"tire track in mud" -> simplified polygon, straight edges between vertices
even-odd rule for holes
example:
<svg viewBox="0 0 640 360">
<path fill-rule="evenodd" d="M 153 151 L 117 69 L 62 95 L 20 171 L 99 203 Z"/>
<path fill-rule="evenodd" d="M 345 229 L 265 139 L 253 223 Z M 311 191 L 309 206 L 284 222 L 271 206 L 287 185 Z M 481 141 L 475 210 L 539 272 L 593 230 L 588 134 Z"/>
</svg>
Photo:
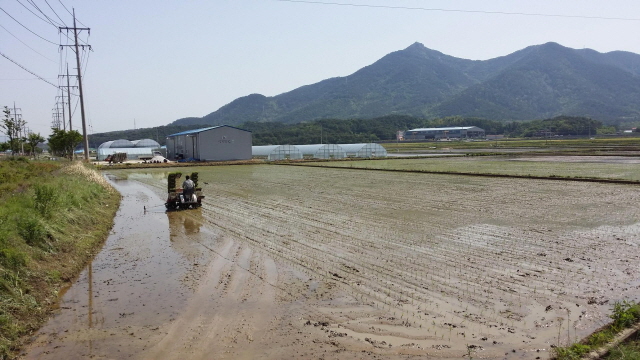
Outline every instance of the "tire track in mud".
<svg viewBox="0 0 640 360">
<path fill-rule="evenodd" d="M 260 338 L 271 317 L 266 308 L 274 307 L 276 290 L 245 270 L 252 264 L 258 276 L 271 283 L 277 283 L 277 273 L 273 261 L 262 257 L 255 253 L 247 246 L 229 239 L 218 252 L 223 256 L 213 260 L 209 266 L 206 276 L 202 278 L 195 294 L 190 298 L 186 309 L 171 323 L 159 330 L 164 333 L 162 339 L 142 357 L 148 359 L 193 359 L 254 358 L 257 351 L 252 345 L 254 338 Z"/>
</svg>

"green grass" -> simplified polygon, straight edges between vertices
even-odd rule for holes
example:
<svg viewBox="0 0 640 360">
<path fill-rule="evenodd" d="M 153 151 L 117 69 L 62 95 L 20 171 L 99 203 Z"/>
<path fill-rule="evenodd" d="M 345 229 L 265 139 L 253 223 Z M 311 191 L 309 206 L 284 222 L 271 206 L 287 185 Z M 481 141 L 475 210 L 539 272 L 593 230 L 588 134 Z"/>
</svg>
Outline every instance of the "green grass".
<svg viewBox="0 0 640 360">
<path fill-rule="evenodd" d="M 520 176 L 545 177 L 580 178 L 605 179 L 640 181 L 640 166 L 633 164 L 606 162 L 579 162 L 557 161 L 516 161 L 520 157 L 512 156 L 501 156 L 497 157 L 469 157 L 415 158 L 393 158 L 374 160 L 337 161 L 333 162 L 312 162 L 303 164 L 309 166 L 323 166 L 407 171 L 449 173 L 490 174 Z"/>
<path fill-rule="evenodd" d="M 640 360 L 640 334 L 636 333 L 630 340 L 622 344 L 613 347 L 610 352 L 605 358 L 607 360 Z"/>
<path fill-rule="evenodd" d="M 624 301 L 616 302 L 613 306 L 612 313 L 609 317 L 614 321 L 603 329 L 591 335 L 586 339 L 579 343 L 573 344 L 567 347 L 560 347 L 554 348 L 554 359 L 559 360 L 578 360 L 588 353 L 612 341 L 619 332 L 637 323 L 640 319 L 640 304 L 633 302 Z M 629 359 L 625 357 L 617 357 L 613 358 L 607 357 L 607 359 Z"/>
<path fill-rule="evenodd" d="M 101 244 L 111 228 L 112 220 L 119 203 L 119 196 L 100 175 L 78 163 L 34 162 L 19 158 L 0 161 L 0 252 L 0 359 L 12 359 L 24 341 L 25 337 L 37 329 L 46 319 L 52 307 L 57 301 L 57 293 L 63 284 L 76 276 Z"/>
</svg>

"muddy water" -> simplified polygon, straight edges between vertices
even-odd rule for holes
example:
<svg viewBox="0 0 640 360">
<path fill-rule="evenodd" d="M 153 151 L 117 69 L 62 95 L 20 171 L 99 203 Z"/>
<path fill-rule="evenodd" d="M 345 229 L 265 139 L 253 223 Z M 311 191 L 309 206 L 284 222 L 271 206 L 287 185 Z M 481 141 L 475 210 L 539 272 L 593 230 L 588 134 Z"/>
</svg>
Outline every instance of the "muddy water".
<svg viewBox="0 0 640 360">
<path fill-rule="evenodd" d="M 117 214 L 112 232 L 103 249 L 61 298 L 60 308 L 52 319 L 38 333 L 25 358 L 44 359 L 83 358 L 90 357 L 125 358 L 139 354 L 153 345 L 150 341 L 162 325 L 174 319 L 184 308 L 187 300 L 194 291 L 193 287 L 201 271 L 200 267 L 209 261 L 209 253 L 202 251 L 202 244 L 212 246 L 220 239 L 202 227 L 200 210 L 165 214 L 162 207 L 156 207 L 163 202 L 156 194 L 138 183 L 126 181 L 113 181 L 116 187 L 123 195 L 122 205 Z"/>
</svg>

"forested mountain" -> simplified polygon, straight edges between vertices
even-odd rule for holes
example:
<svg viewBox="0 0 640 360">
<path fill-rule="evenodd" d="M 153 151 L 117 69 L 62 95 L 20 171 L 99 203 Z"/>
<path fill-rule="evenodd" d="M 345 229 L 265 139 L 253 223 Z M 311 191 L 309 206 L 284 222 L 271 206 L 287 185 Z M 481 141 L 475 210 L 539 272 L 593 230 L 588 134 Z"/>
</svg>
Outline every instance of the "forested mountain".
<svg viewBox="0 0 640 360">
<path fill-rule="evenodd" d="M 536 137 L 554 135 L 589 135 L 615 133 L 615 127 L 604 127 L 602 122 L 588 118 L 561 116 L 549 119 L 529 121 L 514 121 L 508 122 L 469 117 L 447 117 L 435 119 L 428 119 L 406 115 L 388 115 L 381 117 L 366 119 L 321 119 L 313 121 L 293 124 L 287 124 L 276 122 L 248 122 L 240 125 L 241 128 L 251 131 L 253 145 L 286 144 L 351 143 L 384 141 L 395 140 L 397 131 L 423 127 L 470 126 L 477 126 L 485 130 L 487 135 L 502 134 L 513 137 Z M 147 138 L 157 139 L 160 144 L 165 145 L 166 135 L 204 126 L 195 124 L 188 126 L 180 126 L 170 125 L 151 128 L 95 134 L 90 136 L 90 146 L 95 147 L 106 141 L 123 138 L 131 140 Z"/>
<path fill-rule="evenodd" d="M 405 49 L 394 52 L 348 76 L 329 79 L 272 97 L 254 94 L 239 98 L 202 118 L 187 118 L 174 121 L 174 125 L 206 124 L 211 125 L 237 125 L 247 122 L 266 122 L 297 123 L 320 119 L 372 118 L 392 114 L 403 114 L 426 118 L 453 116 L 480 117 L 496 120 L 524 120 L 548 118 L 560 115 L 587 116 L 611 123 L 637 121 L 640 117 L 640 55 L 618 51 L 603 54 L 589 49 L 576 50 L 553 43 L 531 46 L 506 56 L 483 61 L 477 61 L 455 58 L 427 48 L 418 42 Z"/>
</svg>

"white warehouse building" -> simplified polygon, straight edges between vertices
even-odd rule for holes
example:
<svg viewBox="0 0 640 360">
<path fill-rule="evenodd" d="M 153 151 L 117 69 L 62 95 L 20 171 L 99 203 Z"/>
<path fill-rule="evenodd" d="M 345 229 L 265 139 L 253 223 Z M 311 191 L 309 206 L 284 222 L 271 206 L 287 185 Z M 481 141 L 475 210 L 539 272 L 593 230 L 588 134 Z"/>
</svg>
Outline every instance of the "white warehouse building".
<svg viewBox="0 0 640 360">
<path fill-rule="evenodd" d="M 250 131 L 241 129 L 226 125 L 217 126 L 185 131 L 167 136 L 167 157 L 171 160 L 214 161 L 246 160 L 251 159 L 251 154 L 252 136 Z"/>
<path fill-rule="evenodd" d="M 468 126 L 464 127 L 453 127 L 431 128 L 418 128 L 405 131 L 404 136 L 404 140 L 419 140 L 430 139 L 453 138 L 485 138 L 485 133 L 484 129 L 474 126 Z"/>
</svg>

